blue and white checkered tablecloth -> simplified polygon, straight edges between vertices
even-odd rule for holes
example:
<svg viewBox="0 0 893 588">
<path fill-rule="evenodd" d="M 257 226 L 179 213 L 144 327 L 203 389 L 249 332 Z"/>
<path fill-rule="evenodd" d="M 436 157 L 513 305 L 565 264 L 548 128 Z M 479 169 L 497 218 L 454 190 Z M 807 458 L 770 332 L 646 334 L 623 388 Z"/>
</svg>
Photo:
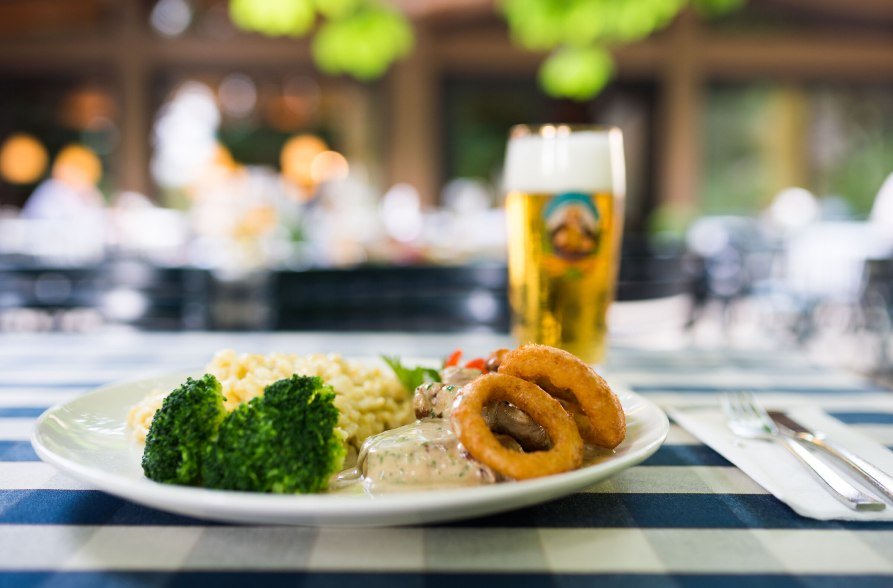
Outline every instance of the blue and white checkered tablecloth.
<svg viewBox="0 0 893 588">
<path fill-rule="evenodd" d="M 38 460 L 28 441 L 34 419 L 45 409 L 113 380 L 200 367 L 221 347 L 247 351 L 337 352 L 351 356 L 371 356 L 384 352 L 414 357 L 442 357 L 457 346 L 478 355 L 509 342 L 490 335 L 316 334 L 117 334 L 97 336 L 0 336 L 0 586 L 193 586 L 203 581 L 216 586 L 460 586 L 467 588 L 510 582 L 517 586 L 893 586 L 893 523 L 820 522 L 799 517 L 729 463 L 674 424 L 665 445 L 649 460 L 585 491 L 545 504 L 484 518 L 434 526 L 376 529 L 349 529 L 223 525 L 185 518 L 139 506 L 87 487 Z M 893 445 L 893 394 L 850 375 L 820 369 L 791 353 L 714 350 L 656 351 L 616 349 L 605 366 L 610 377 L 665 406 L 715 402 L 716 393 L 747 387 L 764 395 L 823 406 L 834 416 L 888 446 Z"/>
</svg>

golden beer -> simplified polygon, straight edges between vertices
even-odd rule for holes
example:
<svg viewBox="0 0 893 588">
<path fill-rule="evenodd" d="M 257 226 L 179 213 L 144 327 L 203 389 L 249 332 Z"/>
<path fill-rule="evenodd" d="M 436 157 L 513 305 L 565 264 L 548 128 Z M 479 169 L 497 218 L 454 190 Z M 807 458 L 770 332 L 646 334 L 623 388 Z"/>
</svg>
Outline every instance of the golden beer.
<svg viewBox="0 0 893 588">
<path fill-rule="evenodd" d="M 607 311 L 614 296 L 623 214 L 622 146 L 619 131 L 615 129 L 546 126 L 535 129 L 520 126 L 513 129 L 507 154 L 506 171 L 509 272 L 509 298 L 512 311 L 513 333 L 520 343 L 534 342 L 560 347 L 591 363 L 602 361 L 606 349 Z M 528 144 L 517 147 L 522 140 Z"/>
</svg>

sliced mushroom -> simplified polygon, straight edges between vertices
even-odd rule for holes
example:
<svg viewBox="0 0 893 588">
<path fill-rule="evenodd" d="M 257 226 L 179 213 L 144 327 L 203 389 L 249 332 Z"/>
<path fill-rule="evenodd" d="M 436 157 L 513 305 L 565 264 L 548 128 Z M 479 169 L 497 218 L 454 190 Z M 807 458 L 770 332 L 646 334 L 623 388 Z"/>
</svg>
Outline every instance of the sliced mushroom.
<svg viewBox="0 0 893 588">
<path fill-rule="evenodd" d="M 524 412 L 508 402 L 500 401 L 486 408 L 484 418 L 494 433 L 508 435 L 515 439 L 525 451 L 539 451 L 551 448 L 551 441 L 546 431 Z"/>
</svg>

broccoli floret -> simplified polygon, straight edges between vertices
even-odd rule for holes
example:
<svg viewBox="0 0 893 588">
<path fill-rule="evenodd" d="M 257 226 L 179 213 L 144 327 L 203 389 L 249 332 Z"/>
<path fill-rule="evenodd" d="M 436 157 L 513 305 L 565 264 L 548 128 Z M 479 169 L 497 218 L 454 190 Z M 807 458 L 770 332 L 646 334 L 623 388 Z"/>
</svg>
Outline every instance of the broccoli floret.
<svg viewBox="0 0 893 588">
<path fill-rule="evenodd" d="M 263 395 L 243 404 L 226 416 L 219 428 L 217 442 L 211 445 L 204 461 L 203 482 L 207 488 L 282 493 L 310 493 L 324 490 L 331 475 L 342 467 L 346 451 L 342 438 L 335 430 L 339 414 L 334 404 L 334 391 L 318 377 L 293 376 L 267 386 Z"/>
<path fill-rule="evenodd" d="M 185 383 L 168 395 L 154 417 L 147 435 L 142 460 L 142 468 L 147 478 L 164 483 L 190 485 L 201 485 L 202 460 L 217 433 L 218 428 L 226 413 L 220 382 L 212 375 L 208 374 L 197 380 L 188 377 Z"/>
</svg>

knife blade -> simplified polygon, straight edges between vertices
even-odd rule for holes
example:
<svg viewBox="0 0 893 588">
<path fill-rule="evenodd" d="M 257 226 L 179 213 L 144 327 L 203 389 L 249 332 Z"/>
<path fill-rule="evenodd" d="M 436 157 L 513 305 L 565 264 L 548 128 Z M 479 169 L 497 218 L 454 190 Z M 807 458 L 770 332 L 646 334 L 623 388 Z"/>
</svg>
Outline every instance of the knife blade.
<svg viewBox="0 0 893 588">
<path fill-rule="evenodd" d="M 844 447 L 826 438 L 823 433 L 812 430 L 793 419 L 785 413 L 778 411 L 768 411 L 770 418 L 782 429 L 786 430 L 797 439 L 820 449 L 838 460 L 883 493 L 888 500 L 893 500 L 893 477 L 879 468 L 863 459 Z"/>
</svg>

